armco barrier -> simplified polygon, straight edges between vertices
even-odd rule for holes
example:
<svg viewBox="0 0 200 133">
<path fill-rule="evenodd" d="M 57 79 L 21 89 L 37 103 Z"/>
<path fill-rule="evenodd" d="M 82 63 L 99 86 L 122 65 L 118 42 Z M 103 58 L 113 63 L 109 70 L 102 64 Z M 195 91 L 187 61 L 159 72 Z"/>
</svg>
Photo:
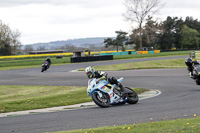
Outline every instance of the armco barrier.
<svg viewBox="0 0 200 133">
<path fill-rule="evenodd" d="M 160 50 L 154 50 L 154 53 L 160 53 Z"/>
<path fill-rule="evenodd" d="M 137 54 L 137 51 L 131 51 L 131 54 Z"/>
<path fill-rule="evenodd" d="M 84 62 L 98 61 L 107 60 L 113 60 L 113 55 L 106 55 L 102 56 L 92 56 L 78 57 L 71 57 L 71 63 Z"/>
<path fill-rule="evenodd" d="M 120 52 L 113 52 L 112 55 L 120 55 Z"/>
<path fill-rule="evenodd" d="M 124 51 L 126 52 L 120 52 L 121 55 L 128 55 L 128 51 Z"/>
<path fill-rule="evenodd" d="M 142 54 L 142 51 L 137 51 L 137 54 Z"/>
<path fill-rule="evenodd" d="M 107 55 L 112 55 L 112 53 L 101 53 L 102 56 Z"/>
<path fill-rule="evenodd" d="M 160 50 L 156 50 L 152 51 L 129 51 L 119 52 L 105 53 L 101 53 L 101 55 L 124 55 L 137 54 L 145 54 L 156 53 L 160 53 Z"/>
<path fill-rule="evenodd" d="M 148 53 L 154 53 L 154 51 L 148 51 Z"/>
<path fill-rule="evenodd" d="M 142 51 L 142 54 L 148 54 L 148 51 Z"/>
<path fill-rule="evenodd" d="M 129 51 L 124 51 L 126 52 L 119 52 L 107 53 L 101 53 L 101 55 L 128 55 L 129 53 Z M 130 50 L 130 52 L 131 52 L 131 51 Z"/>
</svg>

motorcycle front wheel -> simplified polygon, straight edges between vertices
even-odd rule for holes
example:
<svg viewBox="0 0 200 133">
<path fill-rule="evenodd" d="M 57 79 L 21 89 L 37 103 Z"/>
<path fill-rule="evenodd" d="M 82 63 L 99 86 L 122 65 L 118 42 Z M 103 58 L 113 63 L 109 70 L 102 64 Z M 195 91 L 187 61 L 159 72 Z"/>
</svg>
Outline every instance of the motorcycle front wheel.
<svg viewBox="0 0 200 133">
<path fill-rule="evenodd" d="M 92 98 L 95 103 L 99 106 L 103 108 L 105 108 L 109 107 L 110 103 L 110 99 L 108 95 L 102 92 L 102 96 L 101 98 L 97 92 L 95 92 L 92 94 Z"/>
<path fill-rule="evenodd" d="M 139 98 L 138 97 L 137 93 L 135 91 L 128 87 L 125 87 L 125 89 L 126 89 L 131 92 L 127 94 L 127 100 L 128 98 L 127 103 L 132 104 L 136 104 L 137 103 Z"/>
<path fill-rule="evenodd" d="M 41 72 L 45 71 L 45 67 L 42 67 Z"/>
</svg>

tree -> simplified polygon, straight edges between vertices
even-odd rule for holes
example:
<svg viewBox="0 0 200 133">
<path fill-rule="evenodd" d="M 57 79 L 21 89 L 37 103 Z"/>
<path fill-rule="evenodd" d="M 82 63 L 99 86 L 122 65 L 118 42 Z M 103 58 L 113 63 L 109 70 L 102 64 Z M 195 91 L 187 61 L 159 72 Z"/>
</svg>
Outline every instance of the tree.
<svg viewBox="0 0 200 133">
<path fill-rule="evenodd" d="M 183 49 L 183 47 L 186 48 L 198 48 L 199 46 L 199 42 L 200 38 L 198 37 L 199 35 L 198 31 L 194 29 L 189 28 L 187 25 L 183 25 L 183 27 L 180 33 L 181 37 L 181 41 L 180 39 L 181 45 L 181 49 Z"/>
<path fill-rule="evenodd" d="M 161 31 L 159 35 L 159 39 L 160 49 L 164 49 L 169 50 L 173 47 L 175 46 L 175 34 L 177 34 L 176 28 L 175 27 L 176 21 L 178 18 L 176 17 L 172 18 L 168 16 L 166 20 L 161 24 L 162 26 Z"/>
<path fill-rule="evenodd" d="M 184 20 L 183 22 L 182 18 L 174 20 L 176 21 L 175 24 L 174 29 L 176 32 L 174 38 L 175 36 L 175 42 L 173 43 L 175 43 L 174 47 L 177 49 L 181 49 L 181 45 L 180 41 L 181 35 L 180 37 L 180 32 L 184 24 Z"/>
<path fill-rule="evenodd" d="M 17 30 L 13 31 L 12 30 L 11 38 L 12 38 L 10 43 L 12 52 L 12 54 L 16 54 L 21 47 L 21 43 L 18 39 L 21 35 L 21 33 Z"/>
<path fill-rule="evenodd" d="M 157 48 L 157 42 L 158 38 L 157 34 L 159 34 L 160 30 L 160 24 L 158 24 L 155 20 L 154 22 L 153 17 L 149 16 L 148 16 L 147 20 L 145 21 L 147 21 L 144 27 L 144 28 L 143 32 L 146 39 L 146 47 L 152 47 Z"/>
<path fill-rule="evenodd" d="M 114 41 L 112 40 L 115 40 L 111 38 L 107 38 L 105 39 L 104 40 L 105 48 L 108 48 L 110 46 L 114 46 L 115 47 Z M 118 49 L 117 50 L 118 52 Z"/>
<path fill-rule="evenodd" d="M 195 29 L 199 32 L 200 32 L 200 21 L 197 20 L 199 19 L 193 19 L 193 17 L 191 17 L 187 16 L 184 23 L 186 25 L 190 28 Z"/>
<path fill-rule="evenodd" d="M 152 47 L 156 48 L 158 47 L 157 44 L 158 37 L 157 35 L 160 31 L 160 24 L 158 23 L 154 20 L 153 21 L 153 17 L 149 16 L 148 17 L 146 21 L 145 25 L 142 31 L 142 43 L 144 47 Z M 132 34 L 131 33 L 130 38 L 131 44 L 139 44 L 140 42 L 139 38 L 140 34 L 140 30 L 138 27 L 137 29 L 133 29 Z M 135 46 L 137 47 L 135 48 L 140 49 L 140 46 L 138 45 Z"/>
<path fill-rule="evenodd" d="M 21 44 L 19 40 L 18 39 L 20 36 L 21 35 L 19 31 L 18 30 L 12 31 L 9 26 L 5 24 L 0 20 L 0 55 L 7 55 L 16 54 L 16 50 L 20 48 Z"/>
<path fill-rule="evenodd" d="M 164 5 L 161 0 L 126 0 L 125 4 L 124 5 L 126 6 L 127 10 L 126 14 L 124 14 L 125 18 L 129 21 L 134 22 L 138 24 L 139 32 L 140 49 L 141 51 L 142 49 L 142 34 L 143 24 L 146 20 L 147 16 L 152 16 L 160 9 L 164 6 Z"/>
<path fill-rule="evenodd" d="M 26 45 L 24 49 L 25 54 L 29 54 L 29 52 L 34 50 L 32 46 L 30 45 Z"/>
<path fill-rule="evenodd" d="M 39 46 L 37 49 L 37 51 L 41 51 L 46 50 L 45 46 Z"/>
<path fill-rule="evenodd" d="M 76 50 L 78 48 L 73 45 L 67 44 L 63 47 L 60 48 L 62 49 L 66 49 L 67 52 L 72 52 Z"/>
<path fill-rule="evenodd" d="M 123 45 L 127 45 L 129 44 L 125 42 L 128 41 L 128 37 L 125 36 L 129 33 L 124 32 L 120 30 L 121 31 L 117 31 L 114 33 L 117 33 L 117 37 L 114 39 L 110 38 L 104 39 L 105 46 L 106 48 L 110 46 L 112 46 L 117 47 L 117 51 L 118 53 L 119 48 L 118 47 L 120 46 L 121 46 L 123 50 Z"/>
<path fill-rule="evenodd" d="M 129 38 L 128 40 L 128 36 L 127 38 L 126 35 L 129 34 L 125 32 L 120 30 L 121 31 L 116 31 L 117 35 L 117 39 L 116 37 L 115 42 L 118 48 L 118 46 L 121 46 L 123 51 L 125 50 L 124 45 L 128 45 L 129 44 L 125 42 L 128 42 Z"/>
<path fill-rule="evenodd" d="M 138 35 L 139 37 L 139 28 L 135 29 L 133 29 L 132 32 L 132 34 L 130 34 L 130 41 L 129 39 L 130 44 L 136 44 L 136 46 L 136 49 L 139 49 L 139 45 L 138 46 L 137 44 L 140 44 L 139 43 L 140 41 Z"/>
</svg>

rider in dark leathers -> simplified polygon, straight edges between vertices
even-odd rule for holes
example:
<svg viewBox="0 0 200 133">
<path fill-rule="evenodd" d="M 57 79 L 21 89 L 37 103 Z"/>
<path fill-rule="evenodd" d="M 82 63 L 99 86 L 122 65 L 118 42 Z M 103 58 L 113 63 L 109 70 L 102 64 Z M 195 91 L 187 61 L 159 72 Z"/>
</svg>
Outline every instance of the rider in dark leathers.
<svg viewBox="0 0 200 133">
<path fill-rule="evenodd" d="M 193 78 L 193 65 L 195 65 L 200 64 L 196 61 L 193 61 L 193 59 L 189 57 L 187 59 L 186 57 L 185 64 L 187 65 L 187 69 L 190 73 L 190 77 Z"/>
</svg>

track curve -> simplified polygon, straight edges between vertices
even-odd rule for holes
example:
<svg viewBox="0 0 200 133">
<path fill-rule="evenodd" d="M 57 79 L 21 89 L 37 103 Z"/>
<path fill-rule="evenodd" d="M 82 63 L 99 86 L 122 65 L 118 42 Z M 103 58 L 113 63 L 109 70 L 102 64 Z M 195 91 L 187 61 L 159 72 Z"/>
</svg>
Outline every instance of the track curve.
<svg viewBox="0 0 200 133">
<path fill-rule="evenodd" d="M 156 97 L 140 101 L 135 105 L 114 106 L 109 108 L 103 109 L 98 107 L 85 109 L 65 111 L 58 112 L 37 114 L 20 116 L 4 117 L 0 119 L 0 128 L 2 133 L 13 132 L 28 133 L 45 132 L 89 128 L 112 125 L 119 125 L 145 122 L 167 119 L 173 119 L 191 117 L 195 114 L 199 115 L 200 105 L 200 86 L 197 86 L 188 76 L 186 69 L 147 69 L 145 70 L 133 70 L 114 72 L 108 72 L 109 76 L 124 77 L 123 85 L 127 86 L 159 90 L 163 93 Z M 40 69 L 36 68 L 19 70 L 0 71 L 0 84 L 31 85 L 66 85 L 87 86 L 87 79 L 84 72 L 68 72 L 70 65 L 67 69 L 66 66 L 52 66 L 49 70 L 44 73 L 40 73 Z M 93 63 L 81 63 L 79 64 L 73 64 L 71 68 L 75 68 L 73 65 L 78 68 L 82 68 Z"/>
</svg>

